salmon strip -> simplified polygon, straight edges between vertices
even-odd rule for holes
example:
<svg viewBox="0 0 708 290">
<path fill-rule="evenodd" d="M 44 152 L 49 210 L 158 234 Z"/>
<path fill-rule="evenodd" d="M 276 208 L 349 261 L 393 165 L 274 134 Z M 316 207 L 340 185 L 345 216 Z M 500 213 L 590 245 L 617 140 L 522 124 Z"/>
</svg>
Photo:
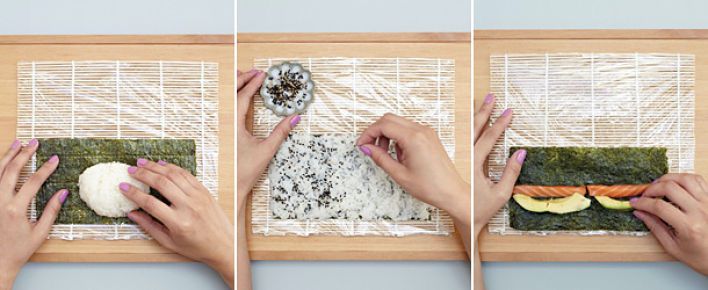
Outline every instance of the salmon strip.
<svg viewBox="0 0 708 290">
<path fill-rule="evenodd" d="M 637 196 L 644 192 L 648 188 L 649 184 L 632 184 L 630 185 L 588 185 L 589 194 L 592 196 L 604 196 L 616 198 L 621 197 Z"/>
<path fill-rule="evenodd" d="M 532 197 L 563 197 L 570 196 L 574 193 L 578 193 L 582 195 L 586 194 L 586 186 L 548 186 L 526 185 L 518 185 L 513 188 L 513 193 L 519 194 L 523 194 Z"/>
</svg>

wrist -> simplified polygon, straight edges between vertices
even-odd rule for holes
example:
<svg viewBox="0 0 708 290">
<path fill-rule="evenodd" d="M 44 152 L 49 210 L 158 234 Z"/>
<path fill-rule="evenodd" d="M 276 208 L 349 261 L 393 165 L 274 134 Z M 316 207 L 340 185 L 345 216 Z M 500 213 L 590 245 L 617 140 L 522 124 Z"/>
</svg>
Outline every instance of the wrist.
<svg viewBox="0 0 708 290">
<path fill-rule="evenodd" d="M 470 224 L 471 216 L 471 204 L 470 185 L 461 180 L 449 188 L 449 192 L 443 196 L 448 196 L 440 204 L 440 208 L 446 211 L 454 218 L 467 224 Z"/>
<path fill-rule="evenodd" d="M 15 267 L 11 267 L 4 265 L 0 265 L 0 290 L 11 290 L 12 288 L 17 275 L 19 272 L 19 268 Z"/>
</svg>

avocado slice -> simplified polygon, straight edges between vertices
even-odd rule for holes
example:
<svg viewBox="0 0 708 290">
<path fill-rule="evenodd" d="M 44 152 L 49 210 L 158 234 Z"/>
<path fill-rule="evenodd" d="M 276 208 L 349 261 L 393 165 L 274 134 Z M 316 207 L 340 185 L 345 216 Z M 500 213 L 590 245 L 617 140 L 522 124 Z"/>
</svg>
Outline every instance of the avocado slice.
<svg viewBox="0 0 708 290">
<path fill-rule="evenodd" d="M 529 211 L 536 212 L 547 212 L 559 214 L 563 214 L 573 212 L 580 211 L 589 207 L 591 203 L 591 200 L 578 193 L 574 193 L 573 195 L 566 197 L 554 199 L 542 200 L 535 199 L 526 195 L 520 194 L 514 194 L 513 198 L 520 206 Z"/>
<path fill-rule="evenodd" d="M 606 196 L 595 196 L 595 199 L 605 208 L 613 210 L 628 211 L 633 209 L 629 202 L 630 201 L 616 199 Z"/>
</svg>

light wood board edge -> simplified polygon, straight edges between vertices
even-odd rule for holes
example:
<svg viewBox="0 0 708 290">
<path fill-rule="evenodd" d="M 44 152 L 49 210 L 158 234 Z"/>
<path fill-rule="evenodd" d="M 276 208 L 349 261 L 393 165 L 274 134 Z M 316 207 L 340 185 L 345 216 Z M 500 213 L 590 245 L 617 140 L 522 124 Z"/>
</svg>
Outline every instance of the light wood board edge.
<svg viewBox="0 0 708 290">
<path fill-rule="evenodd" d="M 221 44 L 234 44 L 234 35 L 0 35 L 0 45 L 4 45 L 11 44 L 15 45 L 22 44 L 38 44 L 42 45 L 51 44 L 81 45 L 92 44 L 180 44 L 188 45 Z"/>
<path fill-rule="evenodd" d="M 471 40 L 471 33 L 460 33 L 237 33 L 237 41 L 240 43 L 377 43 L 381 42 L 386 43 L 448 43 L 452 42 L 461 43 L 469 43 Z"/>
<path fill-rule="evenodd" d="M 495 39 L 708 39 L 708 29 L 640 29 L 638 30 L 607 29 L 603 30 L 475 30 L 474 40 Z"/>
</svg>

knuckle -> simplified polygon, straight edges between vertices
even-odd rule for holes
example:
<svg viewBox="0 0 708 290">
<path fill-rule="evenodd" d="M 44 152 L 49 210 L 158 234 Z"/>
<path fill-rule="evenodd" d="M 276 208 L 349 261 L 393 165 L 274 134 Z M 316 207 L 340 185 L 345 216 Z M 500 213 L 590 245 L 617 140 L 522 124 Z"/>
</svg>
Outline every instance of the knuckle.
<svg viewBox="0 0 708 290">
<path fill-rule="evenodd" d="M 17 209 L 17 207 L 9 205 L 7 205 L 4 209 L 4 211 L 8 216 L 12 218 L 16 218 L 20 216 L 22 214 L 20 210 Z"/>
<path fill-rule="evenodd" d="M 179 169 L 173 168 L 168 171 L 167 176 L 170 178 L 168 179 L 174 180 L 181 177 L 181 173 Z"/>
<path fill-rule="evenodd" d="M 60 203 L 56 202 L 51 202 L 47 204 L 45 208 L 45 212 L 49 213 L 53 215 L 54 215 L 59 212 L 60 208 Z"/>
<path fill-rule="evenodd" d="M 688 231 L 689 237 L 696 238 L 700 236 L 705 230 L 705 226 L 703 224 L 699 223 L 693 223 L 693 224 L 689 226 Z"/>
<path fill-rule="evenodd" d="M 149 196 L 145 196 L 142 208 L 149 212 L 154 211 L 158 208 L 158 200 Z"/>
<path fill-rule="evenodd" d="M 156 178 L 156 185 L 158 189 L 162 189 L 161 190 L 166 188 L 170 181 L 169 177 L 162 175 L 161 175 Z"/>
</svg>

